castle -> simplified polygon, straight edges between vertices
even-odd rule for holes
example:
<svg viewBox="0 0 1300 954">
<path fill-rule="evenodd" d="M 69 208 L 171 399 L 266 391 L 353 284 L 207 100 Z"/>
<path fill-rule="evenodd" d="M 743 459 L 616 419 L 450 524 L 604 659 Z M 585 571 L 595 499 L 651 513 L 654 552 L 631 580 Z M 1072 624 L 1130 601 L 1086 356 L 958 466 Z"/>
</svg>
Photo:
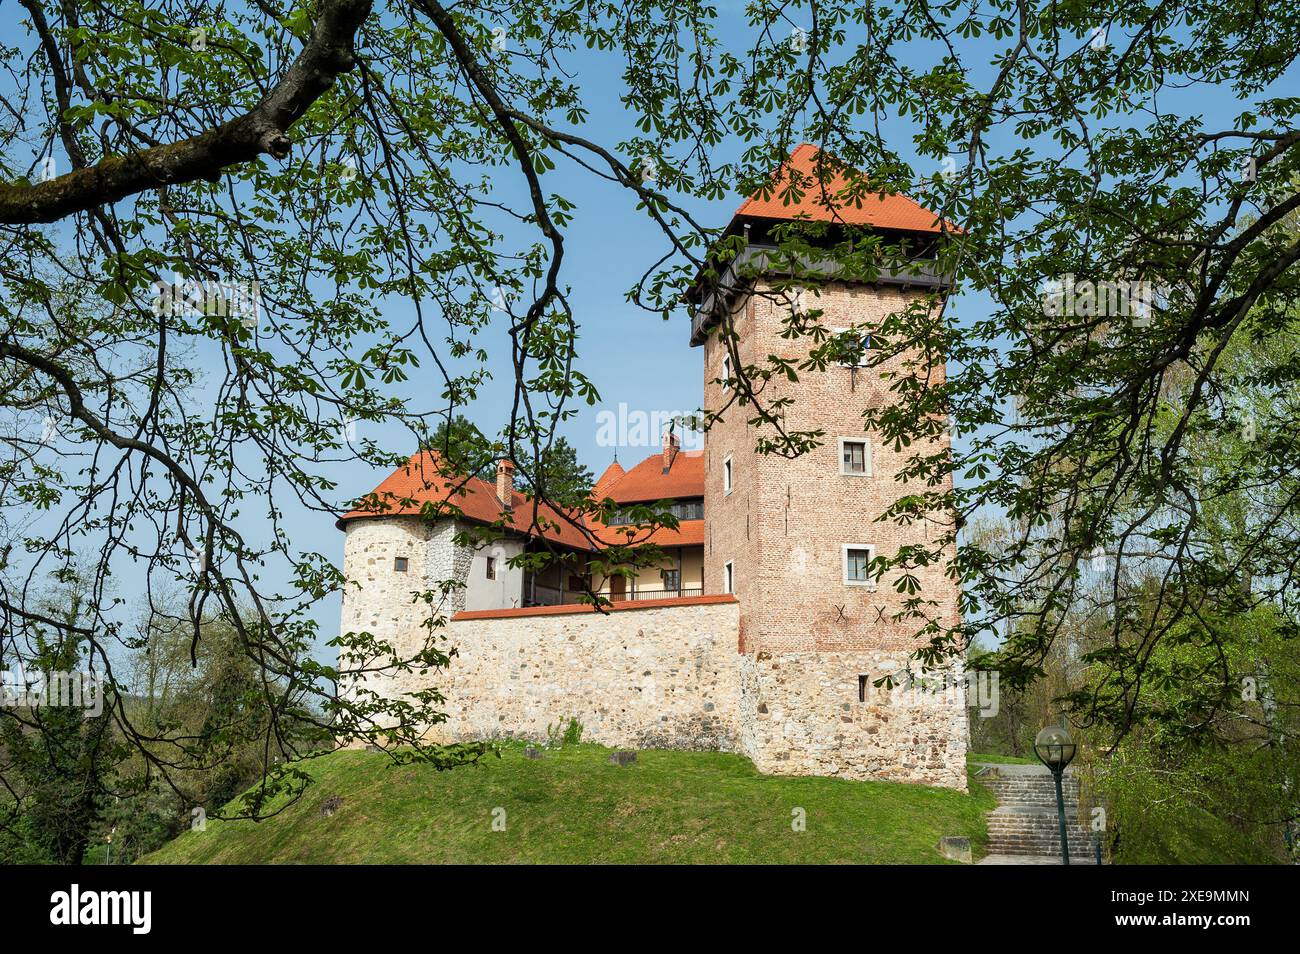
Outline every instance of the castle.
<svg viewBox="0 0 1300 954">
<path fill-rule="evenodd" d="M 504 737 L 544 738 L 548 727 L 577 717 L 587 739 L 613 746 L 712 749 L 744 753 L 764 772 L 917 782 L 965 790 L 966 702 L 960 665 L 940 673 L 943 691 L 884 690 L 872 683 L 905 670 L 917 641 L 917 621 L 894 620 L 909 597 L 867 571 L 874 555 L 938 538 L 938 519 L 904 526 L 876 519 L 907 487 L 895 478 L 916 447 L 896 450 L 863 433 L 862 409 L 888 398 L 883 375 L 902 367 L 861 368 L 851 355 L 821 371 L 802 371 L 797 384 L 771 379 L 765 399 L 795 398 L 782 412 L 788 431 L 824 431 L 821 447 L 792 459 L 758 453 L 751 409 L 732 407 L 709 429 L 704 451 L 683 452 L 670 432 L 658 452 L 625 471 L 616 461 L 599 477 L 592 495 L 624 505 L 670 500 L 679 523 L 649 537 L 665 554 L 661 565 L 596 579 L 553 567 L 530 573 L 517 558 L 541 547 L 595 558 L 604 543 L 621 542 L 619 521 L 574 523 L 515 492 L 510 462 L 499 463 L 495 481 L 447 473 L 435 454 L 417 453 L 337 523 L 345 531 L 343 631 L 366 631 L 404 646 L 425 641 L 427 608 L 412 602 L 412 594 L 448 578 L 465 583 L 448 594 L 446 637 L 457 650 L 449 669 L 431 676 L 394 678 L 374 689 L 397 694 L 438 686 L 446 697 L 447 722 L 429 730 L 439 742 Z M 786 205 L 780 190 L 745 201 L 726 231 L 746 242 L 719 280 L 692 288 L 691 345 L 704 348 L 704 410 L 726 408 L 735 364 L 761 365 L 769 355 L 805 356 L 811 344 L 780 336 L 791 306 L 817 309 L 827 330 L 864 339 L 873 324 L 946 286 L 927 264 L 942 230 L 934 215 L 904 196 L 868 196 L 860 202 L 837 202 L 838 179 Z M 770 268 L 773 228 L 795 219 L 873 229 L 918 250 L 913 267 L 863 282 L 823 275 L 804 302 Z M 942 625 L 957 623 L 958 585 L 936 564 L 912 571 Z M 817 150 L 803 144 L 790 157 L 788 168 L 812 179 Z M 485 544 L 467 543 L 461 530 L 493 525 L 507 527 Z M 607 613 L 575 601 L 591 590 L 613 601 Z"/>
</svg>

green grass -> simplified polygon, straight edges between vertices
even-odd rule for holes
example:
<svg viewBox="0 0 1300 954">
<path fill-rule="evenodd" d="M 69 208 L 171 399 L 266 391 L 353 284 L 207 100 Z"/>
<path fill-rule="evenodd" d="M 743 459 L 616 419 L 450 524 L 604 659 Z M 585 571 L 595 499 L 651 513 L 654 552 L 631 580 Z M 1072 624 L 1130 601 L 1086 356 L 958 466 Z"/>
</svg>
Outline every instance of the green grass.
<svg viewBox="0 0 1300 954">
<path fill-rule="evenodd" d="M 968 753 L 967 758 L 968 766 L 981 763 L 1010 764 L 1041 764 L 1036 757 L 1018 757 L 1009 755 Z"/>
<path fill-rule="evenodd" d="M 657 750 L 641 751 L 635 764 L 624 768 L 607 763 L 610 749 L 585 744 L 549 751 L 542 760 L 524 759 L 522 744 L 505 744 L 500 758 L 442 773 L 423 765 L 395 766 L 382 754 L 343 750 L 303 764 L 316 781 L 304 796 L 277 816 L 261 822 L 210 820 L 205 832 L 188 832 L 143 861 L 165 863 L 944 863 L 936 848 L 941 835 L 968 835 L 978 856 L 987 842 L 983 816 L 996 802 L 984 788 L 972 784 L 972 795 L 916 785 L 759 775 L 747 758 L 727 754 Z M 322 817 L 320 805 L 333 795 L 344 799 L 334 816 Z M 806 811 L 806 831 L 796 832 L 790 826 L 796 807 Z M 494 808 L 505 809 L 505 831 L 493 831 Z"/>
</svg>

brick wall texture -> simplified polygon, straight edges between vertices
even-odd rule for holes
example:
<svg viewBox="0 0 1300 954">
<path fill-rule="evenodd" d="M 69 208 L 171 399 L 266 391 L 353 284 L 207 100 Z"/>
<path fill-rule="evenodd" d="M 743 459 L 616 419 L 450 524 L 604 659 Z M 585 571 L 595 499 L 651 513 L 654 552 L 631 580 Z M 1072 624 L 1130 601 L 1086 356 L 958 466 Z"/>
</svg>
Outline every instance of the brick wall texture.
<svg viewBox="0 0 1300 954">
<path fill-rule="evenodd" d="M 734 566 L 734 590 L 742 602 L 741 627 L 746 651 L 907 650 L 914 646 L 915 620 L 892 621 L 906 598 L 893 589 L 889 574 L 875 587 L 844 585 L 842 567 L 844 544 L 870 544 L 881 554 L 940 535 L 938 524 L 877 522 L 885 508 L 908 491 L 895 477 L 917 445 L 897 451 L 863 430 L 862 410 L 894 400 L 883 375 L 904 371 L 901 359 L 882 368 L 854 369 L 833 365 L 822 371 L 802 371 L 796 384 L 777 377 L 767 383 L 763 399 L 793 398 L 784 415 L 788 431 L 824 430 L 823 446 L 795 459 L 754 452 L 760 429 L 750 424 L 753 407 L 733 405 L 709 432 L 705 450 L 706 491 L 705 593 L 721 590 L 727 561 Z M 763 366 L 770 354 L 796 360 L 807 356 L 812 340 L 788 340 L 779 336 L 789 305 L 772 297 L 786 297 L 765 287 L 738 306 L 733 317 L 742 364 Z M 834 284 L 804 295 L 803 308 L 822 311 L 821 326 L 830 329 L 869 324 L 903 308 L 914 291 Z M 946 623 L 956 623 L 957 589 L 939 563 L 917 571 L 921 598 L 935 601 L 934 612 Z M 705 408 L 722 410 L 728 396 L 716 381 L 723 376 L 724 345 L 716 334 L 705 342 Z M 867 440 L 871 451 L 872 476 L 848 476 L 840 474 L 839 437 Z M 725 494 L 722 474 L 725 460 L 731 458 L 733 492 Z"/>
</svg>

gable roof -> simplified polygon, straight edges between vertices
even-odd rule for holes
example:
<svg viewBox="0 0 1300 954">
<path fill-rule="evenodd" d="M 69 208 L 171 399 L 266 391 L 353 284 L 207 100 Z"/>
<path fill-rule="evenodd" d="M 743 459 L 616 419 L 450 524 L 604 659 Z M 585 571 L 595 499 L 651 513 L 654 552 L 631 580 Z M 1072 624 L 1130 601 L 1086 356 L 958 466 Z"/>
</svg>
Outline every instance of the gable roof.
<svg viewBox="0 0 1300 954">
<path fill-rule="evenodd" d="M 735 214 L 735 219 L 758 218 L 786 221 L 809 220 L 900 231 L 937 234 L 943 231 L 958 231 L 951 223 L 946 223 L 905 195 L 893 194 L 850 192 L 850 184 L 843 170 L 830 174 L 833 164 L 823 159 L 822 175 L 828 175 L 824 183 L 819 179 L 818 168 L 819 147 L 803 142 L 791 154 L 789 158 L 773 175 L 773 187 L 766 198 L 757 193 L 745 200 Z"/>
<path fill-rule="evenodd" d="M 619 503 L 645 503 L 671 499 L 677 500 L 704 496 L 704 459 L 702 451 L 678 451 L 667 474 L 663 468 L 663 456 L 660 452 L 647 458 L 617 479 L 602 488 L 602 483 L 609 474 L 609 469 L 597 485 L 609 497 Z"/>
</svg>

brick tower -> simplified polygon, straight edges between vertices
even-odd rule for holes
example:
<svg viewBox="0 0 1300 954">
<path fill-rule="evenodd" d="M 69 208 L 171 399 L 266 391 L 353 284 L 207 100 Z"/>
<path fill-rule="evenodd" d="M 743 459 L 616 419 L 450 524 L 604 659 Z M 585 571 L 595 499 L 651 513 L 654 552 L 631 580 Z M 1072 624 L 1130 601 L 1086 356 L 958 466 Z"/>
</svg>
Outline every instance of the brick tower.
<svg viewBox="0 0 1300 954">
<path fill-rule="evenodd" d="M 897 452 L 864 431 L 863 409 L 895 399 L 882 375 L 893 368 L 862 368 L 850 356 L 822 371 L 800 371 L 798 384 L 773 377 L 762 399 L 792 398 L 783 418 L 788 431 L 824 430 L 821 447 L 794 459 L 757 452 L 753 407 L 733 405 L 708 432 L 706 454 L 704 592 L 733 592 L 740 601 L 740 650 L 752 658 L 746 670 L 747 746 L 762 770 L 930 781 L 964 788 L 965 712 L 960 667 L 927 677 L 928 684 L 949 686 L 944 696 L 887 694 L 871 686 L 871 679 L 907 667 L 919 622 L 892 620 L 907 597 L 896 592 L 888 574 L 877 584 L 865 571 L 871 557 L 942 535 L 938 522 L 904 527 L 877 519 L 906 489 L 895 477 L 917 445 Z M 924 259 L 941 233 L 935 216 L 904 196 L 869 197 L 859 206 L 827 203 L 843 183 L 807 188 L 802 202 L 783 205 L 779 187 L 769 199 L 751 198 L 740 207 L 727 232 L 747 236 L 747 246 L 714 287 L 696 286 L 691 345 L 704 347 L 705 411 L 724 409 L 735 364 L 763 366 L 771 354 L 799 361 L 814 346 L 811 338 L 793 340 L 780 336 L 791 308 L 822 312 L 819 323 L 830 332 L 864 340 L 873 323 L 944 287 L 923 261 L 905 274 L 882 273 L 874 283 L 831 281 L 814 288 L 775 291 L 776 276 L 766 269 L 774 225 L 796 219 L 869 227 L 905 241 Z M 938 564 L 917 572 L 924 597 L 947 625 L 956 622 L 958 589 Z M 816 147 L 802 144 L 792 155 L 788 166 L 815 182 Z M 737 336 L 733 353 L 718 332 L 729 321 Z"/>
</svg>

